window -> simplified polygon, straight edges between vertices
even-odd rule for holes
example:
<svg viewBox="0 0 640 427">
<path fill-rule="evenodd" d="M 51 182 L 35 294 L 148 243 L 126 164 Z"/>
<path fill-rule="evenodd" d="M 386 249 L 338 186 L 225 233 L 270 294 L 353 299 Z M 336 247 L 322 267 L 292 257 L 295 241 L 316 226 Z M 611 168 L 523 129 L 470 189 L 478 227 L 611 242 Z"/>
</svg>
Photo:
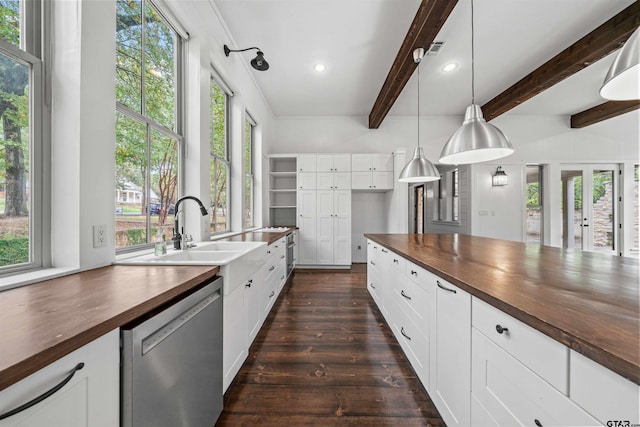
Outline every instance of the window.
<svg viewBox="0 0 640 427">
<path fill-rule="evenodd" d="M 174 212 L 177 195 L 179 154 L 183 141 L 181 134 L 180 112 L 181 87 L 180 80 L 182 39 L 149 0 L 117 0 L 116 53 L 116 168 L 116 198 L 115 202 L 116 218 L 116 249 L 148 244 L 159 239 L 172 237 L 171 222 L 166 219 Z"/>
<path fill-rule="evenodd" d="M 254 226 L 254 173 L 253 168 L 254 164 L 253 153 L 253 149 L 254 135 L 256 123 L 247 112 L 245 123 L 244 148 L 243 165 L 244 163 L 244 213 L 244 228 L 250 228 Z"/>
<path fill-rule="evenodd" d="M 42 65 L 40 47 L 41 32 L 40 13 L 40 1 L 0 0 L 0 275 L 40 267 L 44 264 L 43 230 L 39 224 L 43 223 L 44 209 L 42 198 L 45 191 L 42 170 L 44 146 L 41 135 L 44 123 L 41 97 L 43 88 Z"/>
<path fill-rule="evenodd" d="M 437 193 L 437 205 L 434 210 L 433 217 L 434 221 L 444 221 L 455 222 L 459 221 L 459 173 L 458 168 L 446 171 L 441 174 L 441 179 L 432 185 Z"/>
<path fill-rule="evenodd" d="M 211 233 L 230 231 L 229 187 L 230 167 L 228 129 L 228 109 L 229 93 L 212 77 L 210 85 L 210 180 L 211 220 L 210 229 Z"/>
<path fill-rule="evenodd" d="M 526 243 L 542 244 L 543 217 L 542 202 L 542 166 L 536 165 L 526 165 L 526 181 L 525 185 L 526 201 L 526 217 L 525 221 L 526 229 Z"/>
</svg>

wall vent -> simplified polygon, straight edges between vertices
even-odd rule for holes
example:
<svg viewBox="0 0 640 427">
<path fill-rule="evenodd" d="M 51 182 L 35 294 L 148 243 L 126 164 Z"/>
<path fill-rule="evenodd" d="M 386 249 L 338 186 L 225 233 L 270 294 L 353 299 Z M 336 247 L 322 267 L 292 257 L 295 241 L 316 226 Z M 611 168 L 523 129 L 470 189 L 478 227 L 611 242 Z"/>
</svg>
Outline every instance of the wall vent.
<svg viewBox="0 0 640 427">
<path fill-rule="evenodd" d="M 437 41 L 433 42 L 432 42 L 426 54 L 427 55 L 433 56 L 437 55 L 443 46 L 445 42 Z"/>
</svg>

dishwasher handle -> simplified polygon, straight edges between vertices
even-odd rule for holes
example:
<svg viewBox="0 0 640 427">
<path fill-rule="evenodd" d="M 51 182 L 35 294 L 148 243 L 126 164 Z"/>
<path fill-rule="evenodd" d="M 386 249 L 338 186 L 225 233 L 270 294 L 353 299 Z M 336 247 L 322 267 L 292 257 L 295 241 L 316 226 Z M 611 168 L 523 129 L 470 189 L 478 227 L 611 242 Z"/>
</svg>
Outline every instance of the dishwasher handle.
<svg viewBox="0 0 640 427">
<path fill-rule="evenodd" d="M 199 313 L 221 297 L 221 290 L 217 288 L 217 290 L 175 318 L 153 333 L 142 340 L 142 353 L 143 355 L 149 352 Z"/>
</svg>

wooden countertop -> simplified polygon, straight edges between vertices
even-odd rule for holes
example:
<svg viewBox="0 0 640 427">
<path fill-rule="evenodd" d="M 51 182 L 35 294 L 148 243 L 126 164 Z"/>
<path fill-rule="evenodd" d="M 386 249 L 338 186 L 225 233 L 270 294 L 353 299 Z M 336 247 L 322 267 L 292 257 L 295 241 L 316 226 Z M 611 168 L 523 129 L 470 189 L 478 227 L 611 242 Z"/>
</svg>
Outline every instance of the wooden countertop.
<svg viewBox="0 0 640 427">
<path fill-rule="evenodd" d="M 365 234 L 365 236 L 542 332 L 563 344 L 640 385 L 640 327 L 639 262 L 633 259 L 580 251 L 570 250 L 457 234 Z"/>
<path fill-rule="evenodd" d="M 219 267 L 203 266 L 109 266 L 0 292 L 0 391 L 95 339 L 187 293 L 212 279 L 219 272 Z"/>
</svg>

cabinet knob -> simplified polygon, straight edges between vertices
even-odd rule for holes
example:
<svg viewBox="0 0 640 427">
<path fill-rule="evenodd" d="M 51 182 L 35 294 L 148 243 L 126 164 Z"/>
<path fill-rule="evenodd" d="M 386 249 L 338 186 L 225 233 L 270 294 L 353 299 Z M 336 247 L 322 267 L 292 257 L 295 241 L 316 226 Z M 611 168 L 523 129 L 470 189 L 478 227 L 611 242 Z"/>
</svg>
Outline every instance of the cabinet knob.
<svg viewBox="0 0 640 427">
<path fill-rule="evenodd" d="M 269 296 L 270 299 L 272 297 L 276 294 L 274 293 L 276 292 L 272 291 Z"/>
<path fill-rule="evenodd" d="M 375 266 L 376 264 L 372 261 L 370 261 L 371 264 Z"/>
<path fill-rule="evenodd" d="M 372 282 L 371 285 L 370 283 L 371 288 L 376 289 L 376 288 Z"/>
<path fill-rule="evenodd" d="M 508 328 L 502 327 L 503 326 L 499 325 L 500 324 L 496 325 L 496 330 L 499 334 L 508 333 Z"/>
<path fill-rule="evenodd" d="M 411 270 L 411 275 L 413 275 L 417 277 L 417 271 Z"/>
<path fill-rule="evenodd" d="M 398 263 L 399 261 L 397 259 L 393 259 L 394 264 L 395 263 Z"/>
<path fill-rule="evenodd" d="M 537 419 L 535 419 L 534 422 L 537 427 L 543 427 L 542 423 Z"/>
</svg>

